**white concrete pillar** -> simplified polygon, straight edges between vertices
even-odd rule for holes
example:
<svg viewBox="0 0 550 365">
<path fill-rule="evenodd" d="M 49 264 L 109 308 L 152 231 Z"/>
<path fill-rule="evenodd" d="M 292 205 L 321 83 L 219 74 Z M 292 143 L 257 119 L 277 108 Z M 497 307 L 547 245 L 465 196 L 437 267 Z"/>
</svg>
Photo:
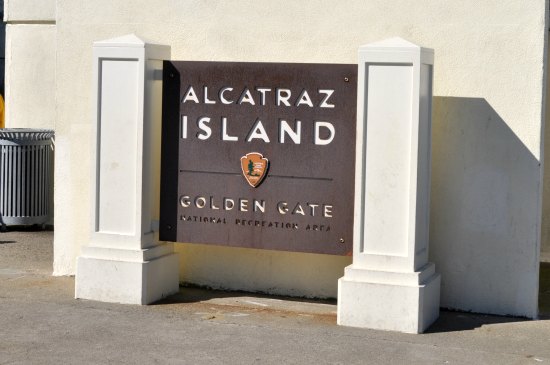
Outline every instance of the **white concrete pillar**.
<svg viewBox="0 0 550 365">
<path fill-rule="evenodd" d="M 88 245 L 82 248 L 77 264 L 75 297 L 87 299 L 134 304 L 148 304 L 178 291 L 179 281 L 178 257 L 173 251 L 173 245 L 158 242 L 153 223 L 159 199 L 158 171 L 160 151 L 160 134 L 162 87 L 162 60 L 170 58 L 170 47 L 146 43 L 132 34 L 124 37 L 93 43 L 94 103 L 92 173 L 92 208 L 91 237 Z"/>
<path fill-rule="evenodd" d="M 338 281 L 338 324 L 342 325 L 414 333 L 423 332 L 439 316 L 440 277 L 435 271 L 434 264 L 428 262 L 431 122 L 433 65 L 433 50 L 422 48 L 398 38 L 359 47 L 357 134 L 356 142 L 355 203 L 353 263 L 345 269 L 345 276 Z"/>
</svg>

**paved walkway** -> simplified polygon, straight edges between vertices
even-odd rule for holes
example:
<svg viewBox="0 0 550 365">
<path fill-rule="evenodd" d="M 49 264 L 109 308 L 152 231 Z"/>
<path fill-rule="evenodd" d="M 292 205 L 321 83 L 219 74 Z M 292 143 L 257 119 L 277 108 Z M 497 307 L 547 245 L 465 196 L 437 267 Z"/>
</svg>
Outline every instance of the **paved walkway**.
<svg viewBox="0 0 550 365">
<path fill-rule="evenodd" d="M 120 305 L 73 299 L 74 279 L 69 277 L 51 277 L 53 232 L 9 232 L 0 234 L 0 364 L 292 364 L 529 364 L 550 363 L 550 320 L 531 321 L 522 319 L 448 312 L 443 311 L 440 318 L 425 335 L 414 335 L 336 326 L 335 303 L 306 302 L 273 297 L 253 296 L 247 293 L 232 293 L 185 288 L 177 295 L 159 304 L 150 306 Z"/>
</svg>

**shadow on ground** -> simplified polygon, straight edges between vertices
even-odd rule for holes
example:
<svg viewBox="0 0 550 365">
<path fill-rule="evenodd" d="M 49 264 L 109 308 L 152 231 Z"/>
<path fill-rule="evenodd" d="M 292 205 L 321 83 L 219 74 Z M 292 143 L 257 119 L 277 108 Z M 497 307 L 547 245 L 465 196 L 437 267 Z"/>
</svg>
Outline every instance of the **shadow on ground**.
<svg viewBox="0 0 550 365">
<path fill-rule="evenodd" d="M 255 293 L 240 291 L 227 291 L 189 285 L 181 286 L 178 293 L 156 303 L 154 305 L 166 305 L 179 304 L 202 303 L 206 302 L 221 306 L 242 305 L 249 303 L 269 303 L 273 310 L 287 311 L 289 307 L 300 306 L 301 310 L 316 312 L 334 316 L 334 324 L 335 320 L 337 304 L 335 299 L 323 300 L 269 295 L 261 293 Z M 425 333 L 436 333 L 453 332 L 473 330 L 488 325 L 522 322 L 530 322 L 528 318 L 490 315 L 464 312 L 442 309 L 438 319 Z M 546 320 L 550 319 L 550 262 L 542 262 L 540 269 L 539 304 L 539 319 Z"/>
<path fill-rule="evenodd" d="M 453 311 L 447 310 L 442 310 L 439 319 L 425 333 L 433 333 L 459 331 L 470 330 L 481 327 L 485 325 L 531 321 L 529 319 L 518 317 L 512 317 L 488 315 Z M 539 320 L 550 320 L 550 262 L 541 262 L 540 266 L 539 289 Z"/>
<path fill-rule="evenodd" d="M 6 231 L 5 231 L 1 233 L 14 232 L 34 232 L 49 231 L 53 231 L 53 226 L 51 225 L 46 225 L 43 227 L 42 225 L 38 225 L 34 224 L 36 225 L 14 225 L 6 226 Z"/>
<path fill-rule="evenodd" d="M 441 309 L 440 316 L 438 319 L 425 333 L 434 333 L 451 332 L 472 330 L 487 325 L 530 321 L 529 319 L 516 317 L 510 317 L 462 312 Z"/>
<path fill-rule="evenodd" d="M 192 286 L 183 286 L 178 293 L 154 304 L 158 306 L 180 304 L 207 303 L 217 306 L 241 306 L 248 307 L 251 303 L 261 305 L 269 304 L 269 308 L 264 309 L 285 312 L 304 312 L 333 317 L 332 324 L 336 324 L 336 300 L 318 300 L 268 295 L 238 291 L 224 291 Z M 441 309 L 440 318 L 424 333 L 443 333 L 473 330 L 488 325 L 527 322 L 532 320 L 524 318 L 479 314 Z"/>
<path fill-rule="evenodd" d="M 336 299 L 312 299 L 297 297 L 280 296 L 268 294 L 251 292 L 239 291 L 217 290 L 210 288 L 191 285 L 182 285 L 178 293 L 153 304 L 156 305 L 181 303 L 191 303 L 207 301 L 217 299 L 247 297 L 252 297 L 260 299 L 271 299 L 302 303 L 323 304 L 336 305 Z"/>
<path fill-rule="evenodd" d="M 539 314 L 541 319 L 550 319 L 550 262 L 542 262 L 540 268 L 539 293 Z"/>
<path fill-rule="evenodd" d="M 0 245 L 18 243 L 18 240 L 8 239 L 1 239 L 6 237 L 1 234 L 6 234 L 7 236 L 10 232 L 14 232 L 29 233 L 34 232 L 53 231 L 53 226 L 47 225 L 43 227 L 42 225 L 16 225 L 14 226 L 9 226 L 3 227 L 3 230 L 0 230 Z"/>
</svg>

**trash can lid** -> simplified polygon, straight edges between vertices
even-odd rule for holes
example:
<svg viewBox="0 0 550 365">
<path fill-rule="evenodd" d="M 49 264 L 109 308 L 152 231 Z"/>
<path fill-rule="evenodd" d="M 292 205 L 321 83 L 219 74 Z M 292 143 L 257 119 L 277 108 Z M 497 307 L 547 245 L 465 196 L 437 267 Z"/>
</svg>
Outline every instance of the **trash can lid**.
<svg viewBox="0 0 550 365">
<path fill-rule="evenodd" d="M 26 141 L 30 141 L 47 140 L 52 138 L 55 134 L 53 130 L 43 129 L 17 128 L 7 128 L 3 129 L 0 129 L 0 139 L 9 140 Z"/>
</svg>

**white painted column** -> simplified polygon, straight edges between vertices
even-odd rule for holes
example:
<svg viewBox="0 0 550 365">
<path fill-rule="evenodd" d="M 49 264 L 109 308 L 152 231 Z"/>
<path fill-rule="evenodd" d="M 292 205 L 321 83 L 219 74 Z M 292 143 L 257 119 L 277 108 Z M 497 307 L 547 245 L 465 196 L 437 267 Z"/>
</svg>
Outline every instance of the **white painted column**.
<svg viewBox="0 0 550 365">
<path fill-rule="evenodd" d="M 398 38 L 359 47 L 357 134 L 356 141 L 355 203 L 353 263 L 345 269 L 345 276 L 338 281 L 338 324 L 342 325 L 414 333 L 421 333 L 439 317 L 440 277 L 436 272 L 434 264 L 428 262 L 429 206 L 430 178 L 433 50 L 422 48 Z"/>
<path fill-rule="evenodd" d="M 94 113 L 93 128 L 91 237 L 88 245 L 82 248 L 77 264 L 75 297 L 87 299 L 134 304 L 148 304 L 178 291 L 179 281 L 178 256 L 174 253 L 172 244 L 159 243 L 153 222 L 158 212 L 159 193 L 160 137 L 162 86 L 162 60 L 170 58 L 170 47 L 145 43 L 134 35 L 94 43 L 93 50 L 94 66 Z"/>
</svg>

